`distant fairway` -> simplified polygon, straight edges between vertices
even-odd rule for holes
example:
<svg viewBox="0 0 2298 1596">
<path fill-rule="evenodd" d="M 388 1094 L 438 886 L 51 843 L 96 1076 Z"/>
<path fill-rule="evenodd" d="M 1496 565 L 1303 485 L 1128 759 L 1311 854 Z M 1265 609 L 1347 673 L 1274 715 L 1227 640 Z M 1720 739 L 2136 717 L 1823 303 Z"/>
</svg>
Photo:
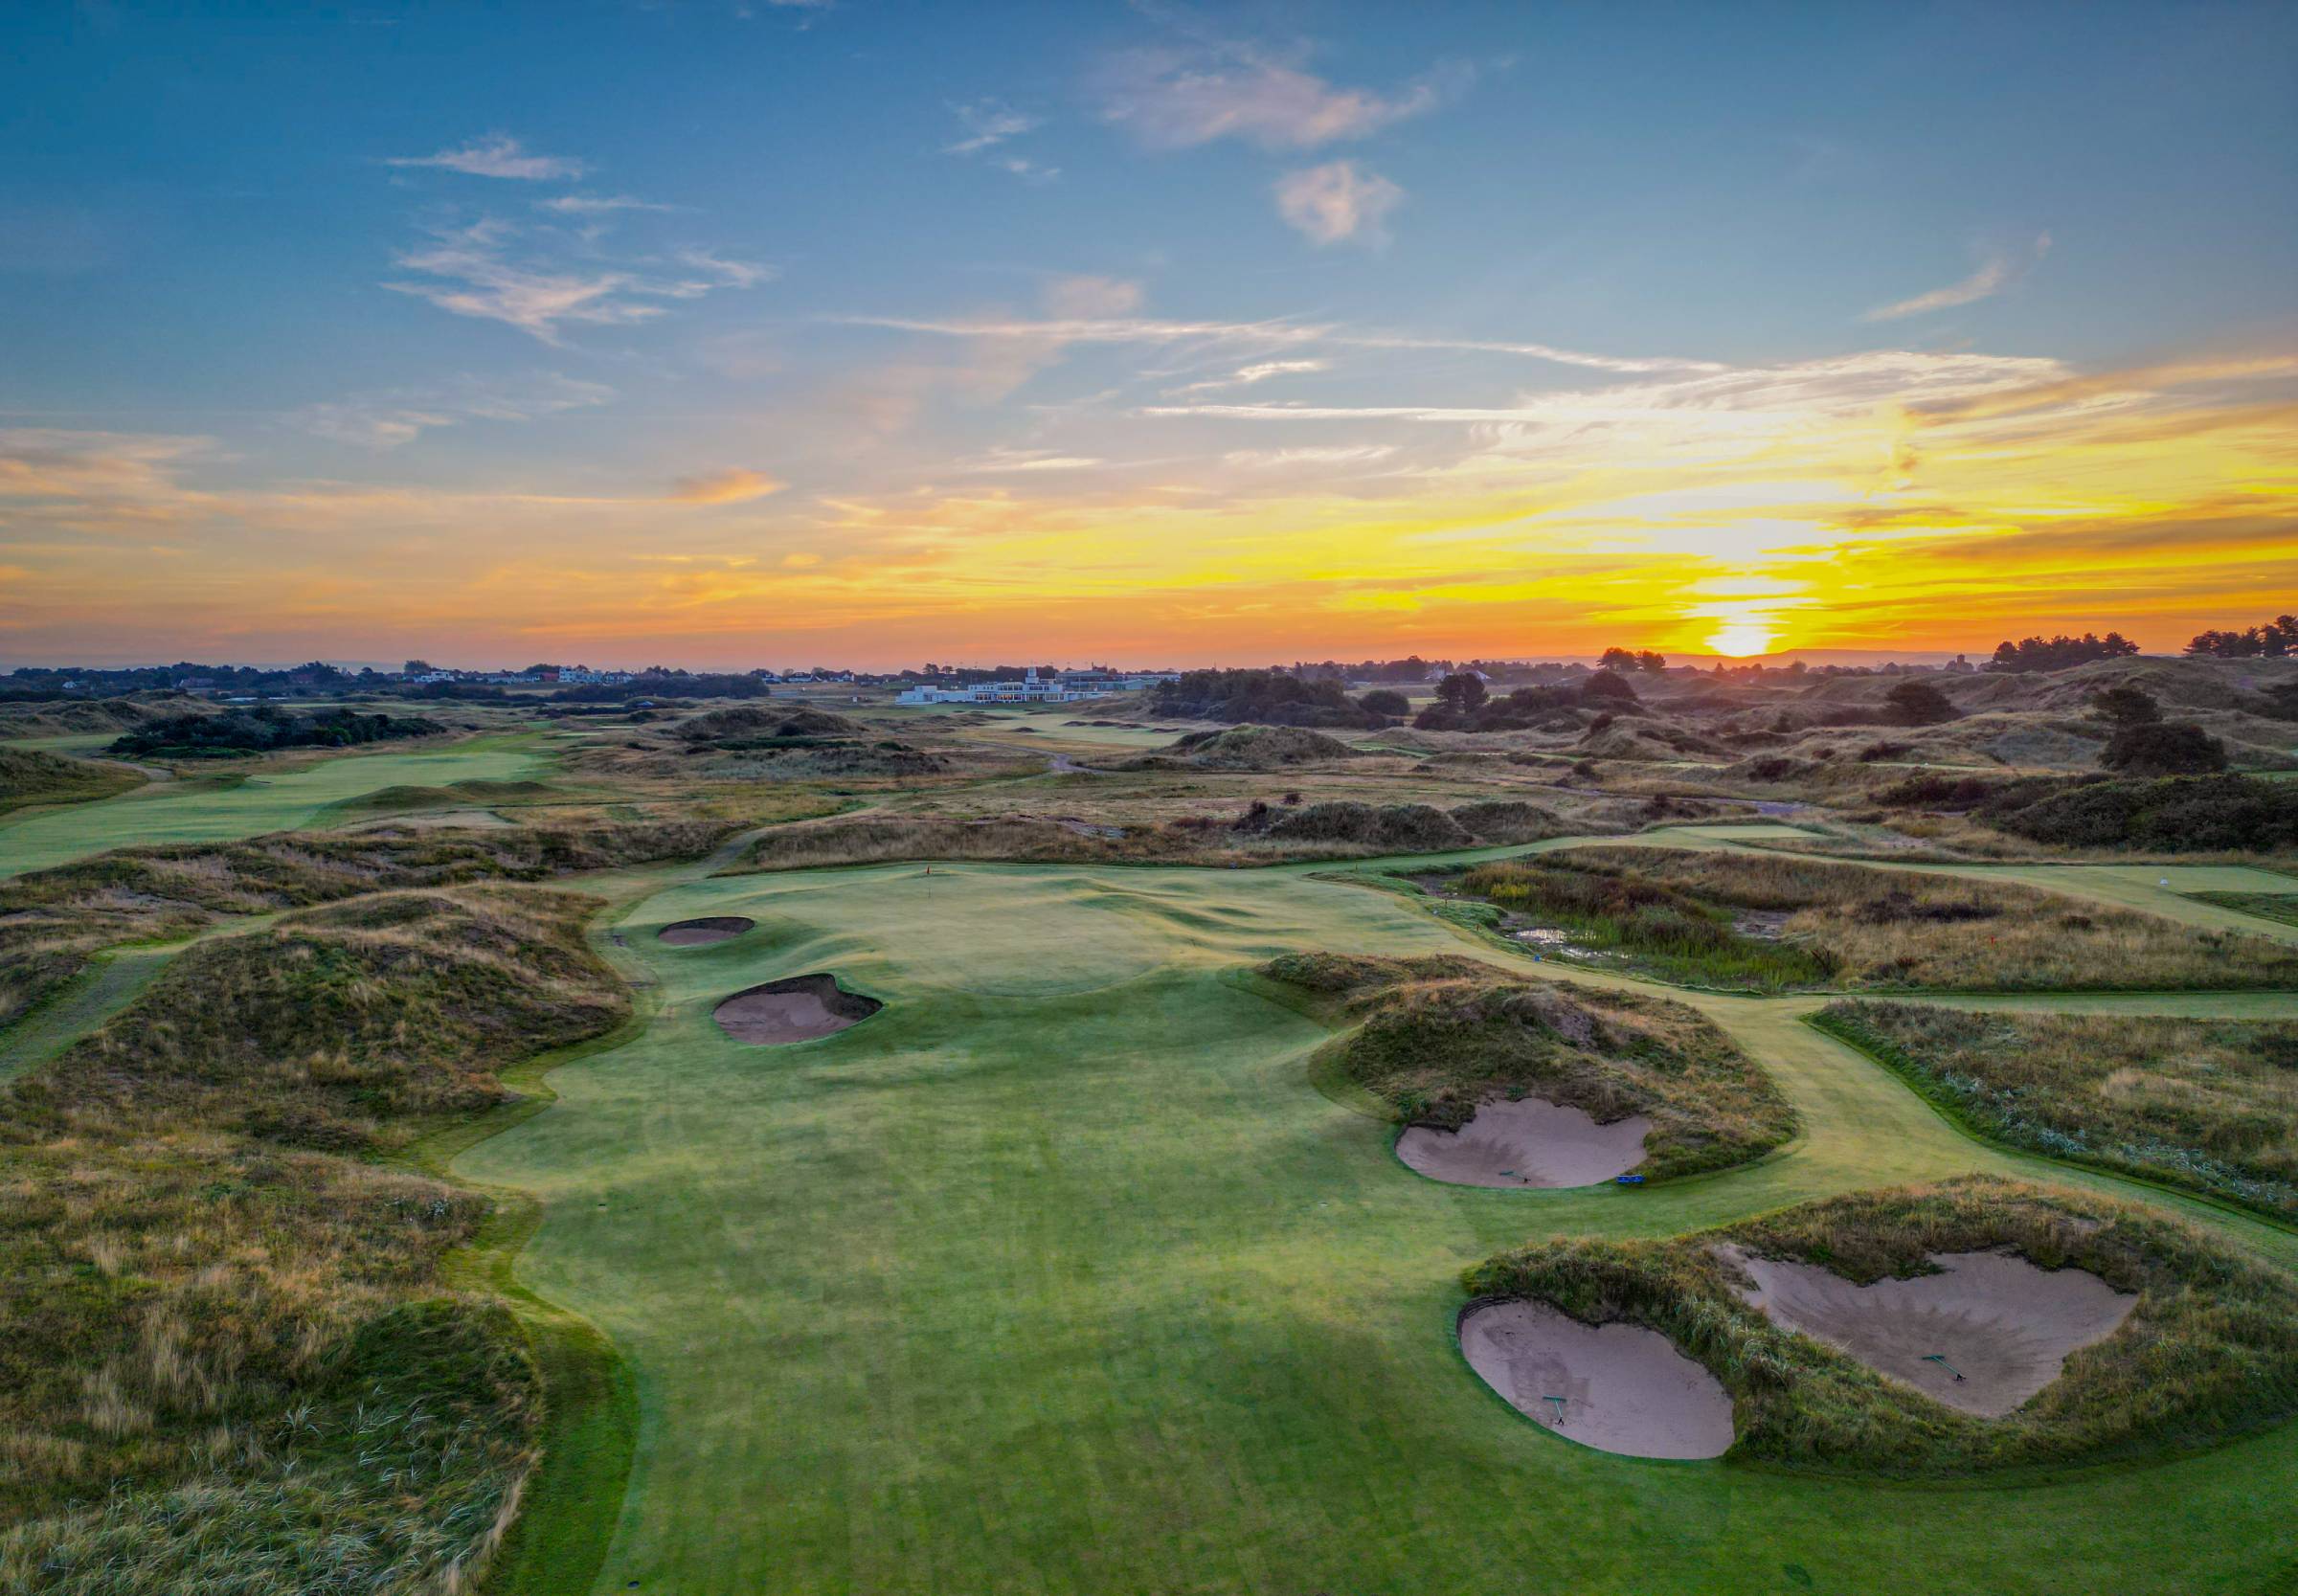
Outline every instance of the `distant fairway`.
<svg viewBox="0 0 2298 1596">
<path fill-rule="evenodd" d="M 1395 954 L 1476 951 L 1408 899 L 1288 868 L 1248 871 L 935 865 L 739 877 L 672 886 L 623 912 L 620 955 L 661 1008 L 635 1041 L 556 1069 L 557 1104 L 462 1156 L 458 1173 L 535 1192 L 546 1215 L 518 1274 L 604 1329 L 633 1366 L 641 1405 L 637 1462 L 596 1592 L 1370 1593 L 2253 1591 L 2291 1559 L 2286 1504 L 2298 1495 L 2298 1425 L 2171 1463 L 2012 1484 L 1921 1489 L 1611 1456 L 1566 1444 L 1507 1408 L 1469 1370 L 1451 1338 L 1461 1267 L 1549 1230 L 1659 1235 L 1859 1187 L 1984 1169 L 2130 1193 L 2140 1188 L 1974 1144 L 1878 1067 L 1798 1022 L 1818 1000 L 1690 997 L 1771 1069 L 1804 1114 L 1805 1136 L 1758 1166 L 1644 1190 L 1497 1191 L 1423 1180 L 1390 1156 L 1388 1127 L 1318 1094 L 1303 1066 L 1325 1034 L 1241 972 L 1289 949 Z M 863 1026 L 793 1047 L 746 1047 L 721 1035 L 710 1013 L 730 992 L 819 970 L 888 1005 Z M 2298 1235 L 2148 1191 L 2142 1195 L 2298 1263 Z M 2298 997 L 2109 999 L 2154 1011 L 2298 1012 Z M 664 946 L 660 925 L 711 914 L 751 916 L 755 930 L 710 947 Z M 2114 877 L 2098 887 L 2164 910 L 2182 901 L 2150 884 Z"/>
<path fill-rule="evenodd" d="M 522 733 L 477 738 L 453 746 L 428 746 L 417 751 L 342 753 L 283 774 L 255 775 L 232 783 L 233 763 L 219 761 L 215 776 L 150 783 L 115 798 L 32 813 L 22 820 L 0 820 L 0 877 L 49 867 L 113 848 L 145 844 L 214 842 L 308 826 L 327 806 L 396 785 L 437 786 L 466 779 L 512 780 L 539 776 L 549 766 L 549 743 L 541 735 Z"/>
</svg>

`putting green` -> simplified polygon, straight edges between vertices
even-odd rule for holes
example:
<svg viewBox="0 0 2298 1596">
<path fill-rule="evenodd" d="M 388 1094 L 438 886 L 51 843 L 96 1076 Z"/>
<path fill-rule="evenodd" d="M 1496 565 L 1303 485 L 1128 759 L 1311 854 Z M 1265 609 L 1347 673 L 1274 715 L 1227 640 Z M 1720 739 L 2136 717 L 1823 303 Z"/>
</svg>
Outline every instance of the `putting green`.
<svg viewBox="0 0 2298 1596">
<path fill-rule="evenodd" d="M 2298 1425 L 2162 1465 L 1992 1486 L 1920 1489 L 1610 1456 L 1563 1443 L 1495 1399 L 1451 1343 L 1462 1266 L 1547 1231 L 1658 1235 L 1862 1186 L 1987 1169 L 2132 1192 L 2138 1189 L 1970 1141 L 1883 1071 L 1799 1021 L 1817 1002 L 1687 996 L 1763 1059 L 1804 1114 L 1804 1136 L 1760 1165 L 1657 1187 L 1518 1193 L 1421 1180 L 1388 1155 L 1389 1127 L 1317 1093 L 1304 1062 L 1326 1035 L 1244 972 L 1278 951 L 1474 952 L 1409 899 L 1290 868 L 1248 871 L 935 865 L 748 876 L 676 884 L 623 911 L 618 954 L 660 1006 L 635 1041 L 555 1070 L 556 1104 L 461 1157 L 459 1174 L 536 1193 L 545 1217 L 518 1268 L 522 1281 L 598 1324 L 631 1362 L 641 1402 L 637 1459 L 596 1591 L 677 1592 L 1674 1592 L 2089 1590 L 2251 1591 L 2288 1560 L 2286 1503 L 2298 1492 Z M 710 1023 L 712 1004 L 746 985 L 822 970 L 888 1004 L 864 1026 L 786 1048 L 744 1048 Z M 653 938 L 664 922 L 726 913 L 758 922 L 733 941 L 678 950 Z M 2298 1262 L 2298 1235 L 2149 1192 L 2145 1194 Z"/>
<path fill-rule="evenodd" d="M 511 780 L 537 777 L 549 768 L 551 740 L 540 733 L 489 736 L 421 751 L 346 753 L 290 771 L 232 780 L 227 774 L 149 784 L 114 798 L 0 821 L 0 877 L 56 865 L 116 847 L 156 843 L 215 842 L 306 826 L 327 806 L 396 785 L 438 786 L 463 779 Z"/>
</svg>

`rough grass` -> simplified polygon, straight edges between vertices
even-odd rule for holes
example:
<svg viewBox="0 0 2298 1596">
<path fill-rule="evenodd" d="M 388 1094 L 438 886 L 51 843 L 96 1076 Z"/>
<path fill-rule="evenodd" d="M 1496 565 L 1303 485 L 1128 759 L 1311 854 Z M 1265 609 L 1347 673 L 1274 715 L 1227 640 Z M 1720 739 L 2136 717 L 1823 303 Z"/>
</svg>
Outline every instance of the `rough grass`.
<svg viewBox="0 0 2298 1596">
<path fill-rule="evenodd" d="M 2203 891 L 2186 895 L 2201 901 L 2287 925 L 2298 925 L 2298 893 L 2261 893 Z"/>
<path fill-rule="evenodd" d="M 99 950 L 127 942 L 174 939 L 214 924 L 218 916 L 260 913 L 325 903 L 383 889 L 497 880 L 524 881 L 701 853 L 732 828 L 732 822 L 673 820 L 632 824 L 462 830 L 380 828 L 350 833 L 283 833 L 239 842 L 121 849 L 71 865 L 0 881 L 0 1024 L 9 1023 L 79 972 Z"/>
<path fill-rule="evenodd" d="M 1830 1471 L 1944 1476 L 2021 1464 L 2097 1462 L 2199 1447 L 2298 1412 L 2298 1281 L 2203 1231 L 2131 1203 L 1994 1178 L 1969 1179 L 1854 1194 L 1671 1240 L 1553 1239 L 1487 1260 L 1462 1277 L 1473 1295 L 1543 1299 L 1588 1323 L 1626 1320 L 1658 1330 L 1711 1371 L 1732 1394 L 1740 1438 L 1731 1455 Z M 2117 1332 L 2069 1356 L 2062 1376 L 2011 1416 L 1989 1420 L 1953 1411 L 1809 1337 L 1781 1329 L 1736 1297 L 1732 1269 L 1714 1249 L 1728 1242 L 1752 1254 L 1823 1266 L 1859 1283 L 1926 1272 L 1927 1253 L 2008 1249 L 2045 1269 L 2084 1268 L 2140 1299 Z"/>
<path fill-rule="evenodd" d="M 487 1204 L 457 1187 L 325 1149 L 395 1146 L 417 1129 L 496 1100 L 494 1069 L 544 1045 L 606 1030 L 626 1012 L 620 986 L 581 935 L 593 900 L 524 886 L 388 894 L 293 914 L 271 928 L 191 950 L 126 1011 L 0 1098 L 0 1587 L 83 1591 L 412 1592 L 448 1589 L 484 1560 L 512 1510 L 531 1454 L 538 1390 L 519 1327 L 498 1304 L 442 1288 L 441 1259 L 472 1235 Z"/>
<path fill-rule="evenodd" d="M 2111 1016 L 1981 1014 L 1930 1005 L 1838 1001 L 1822 1010 L 1814 1023 L 1877 1057 L 1985 1136 L 2040 1153 L 2188 1189 L 2298 1221 L 2298 1023 Z"/>
<path fill-rule="evenodd" d="M 1827 862 L 1778 853 L 1597 846 L 1481 867 L 1459 878 L 1460 890 L 1564 925 L 1575 938 L 1667 978 L 1770 989 L 1798 985 L 1988 990 L 2252 988 L 2298 985 L 2298 951 L 2263 937 L 2196 929 L 2139 911 L 2082 902 L 2021 885 Z M 1734 929 L 1748 916 L 1772 916 L 1766 940 Z"/>
<path fill-rule="evenodd" d="M 76 803 L 115 796 L 140 785 L 145 777 L 127 767 L 114 763 L 66 757 L 40 751 L 0 747 L 0 815 L 28 806 Z"/>
<path fill-rule="evenodd" d="M 797 741 L 823 738 L 858 738 L 867 735 L 867 729 L 852 718 L 808 707 L 780 707 L 770 705 L 739 705 L 706 712 L 680 723 L 673 733 L 685 742 L 745 746 L 776 741 Z"/>
<path fill-rule="evenodd" d="M 1352 1027 L 1323 1049 L 1315 1063 L 1368 1090 L 1406 1122 L 1457 1128 L 1489 1097 L 1532 1095 L 1581 1109 L 1602 1123 L 1642 1113 L 1653 1120 L 1640 1171 L 1657 1179 L 1739 1164 L 1787 1141 L 1797 1129 L 1793 1112 L 1772 1082 L 1713 1023 L 1688 1007 L 1663 999 L 1518 978 L 1480 961 L 1454 956 L 1402 959 L 1310 954 L 1287 955 L 1262 967 L 1261 975 L 1306 993 L 1330 1021 Z"/>
<path fill-rule="evenodd" d="M 1118 766 L 1122 769 L 1189 768 L 1246 771 L 1273 771 L 1299 765 L 1352 758 L 1357 752 L 1341 740 L 1303 727 L 1247 725 L 1185 734 L 1169 747 Z"/>
</svg>

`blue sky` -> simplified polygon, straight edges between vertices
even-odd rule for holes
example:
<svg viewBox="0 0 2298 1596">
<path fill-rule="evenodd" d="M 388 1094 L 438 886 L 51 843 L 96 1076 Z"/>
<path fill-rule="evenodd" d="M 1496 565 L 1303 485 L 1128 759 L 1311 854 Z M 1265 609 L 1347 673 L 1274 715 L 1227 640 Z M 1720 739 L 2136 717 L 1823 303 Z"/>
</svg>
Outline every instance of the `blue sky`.
<svg viewBox="0 0 2298 1596">
<path fill-rule="evenodd" d="M 1609 628 L 1694 647 L 1717 620 L 1807 646 L 1983 647 L 2019 610 L 2173 632 L 2240 591 L 2231 573 L 2287 555 L 2290 461 L 2262 410 L 2288 400 L 2298 244 L 2298 12 L 2286 6 L 910 6 L 845 0 L 827 5 L 14 8 L 0 26 L 0 657 L 552 652 L 885 663 L 994 646 L 1035 623 L 1051 649 L 1228 658 L 1423 648 L 1566 652 Z M 2004 439 L 1937 430 L 1943 410 L 2115 373 L 2143 373 L 2024 417 L 2020 469 L 1989 475 Z M 1974 535 L 2058 541 L 2021 592 L 1971 585 Z M 2149 449 L 2118 478 L 2098 427 L 2145 421 Z M 2138 570 L 2219 563 L 2221 580 L 2151 584 L 2091 539 Z M 1940 575 L 1876 599 L 1894 551 Z M 1903 461 L 1887 483 L 1845 475 L 1867 450 Z M 2038 506 L 2035 484 L 2080 477 L 2084 490 Z"/>
</svg>

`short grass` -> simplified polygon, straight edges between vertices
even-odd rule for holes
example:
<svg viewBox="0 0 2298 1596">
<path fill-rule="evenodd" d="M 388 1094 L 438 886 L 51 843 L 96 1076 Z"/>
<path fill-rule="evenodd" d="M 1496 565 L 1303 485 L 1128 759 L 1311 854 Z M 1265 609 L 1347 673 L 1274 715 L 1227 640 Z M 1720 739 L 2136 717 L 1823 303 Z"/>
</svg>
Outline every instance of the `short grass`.
<svg viewBox="0 0 2298 1596">
<path fill-rule="evenodd" d="M 1651 1187 L 1522 1194 L 1420 1180 L 1388 1156 L 1389 1120 L 1321 1096 L 1306 1073 L 1330 1033 L 1245 972 L 1283 954 L 1327 948 L 1416 958 L 1471 948 L 1406 898 L 1282 867 L 1250 871 L 946 865 L 724 877 L 675 887 L 633 909 L 620 929 L 660 1006 L 642 1035 L 552 1072 L 557 1104 L 460 1158 L 459 1174 L 532 1192 L 544 1215 L 519 1277 L 600 1326 L 630 1360 L 640 1405 L 639 1449 L 613 1543 L 590 1592 L 1093 1591 L 1418 1593 L 1462 1590 L 1684 1593 L 2088 1589 L 2106 1567 L 2119 1592 L 2249 1592 L 2287 1562 L 2286 1502 L 2298 1493 L 2298 1430 L 2287 1426 L 2152 1466 L 2022 1480 L 2018 1491 L 1890 1488 L 1723 1463 L 1642 1463 L 1566 1445 L 1493 1398 L 1453 1348 L 1461 1270 L 1536 1235 L 1662 1237 L 1862 1188 L 1990 1171 L 2119 1190 L 2112 1179 L 1972 1142 L 1885 1072 L 1797 1021 L 1811 1002 L 1682 994 L 1771 1074 L 1804 1126 L 1796 1145 L 1746 1168 Z M 868 1025 L 788 1049 L 739 1047 L 715 1031 L 710 1005 L 746 984 L 824 969 L 889 1004 Z M 2298 1237 L 2164 1193 L 2151 1199 L 2288 1263 Z M 746 913 L 757 930 L 711 948 L 664 949 L 651 933 L 671 919 Z M 1625 991 L 1626 978 L 1590 971 L 1574 980 Z"/>
<path fill-rule="evenodd" d="M 1668 1241 L 1559 1239 L 1505 1253 L 1468 1271 L 1463 1284 L 1475 1296 L 1527 1297 L 1551 1303 L 1585 1322 L 1633 1321 L 1660 1331 L 1711 1371 L 1734 1397 L 1738 1455 L 1794 1466 L 1934 1476 L 2015 1465 L 2097 1461 L 2206 1445 L 2298 1413 L 2298 1274 L 2261 1262 L 2195 1225 L 2166 1220 L 2142 1206 L 2048 1186 L 1981 1178 L 1855 1194 Z M 1988 1420 L 1952 1411 L 1813 1338 L 1781 1329 L 1734 1295 L 1731 1267 L 1713 1250 L 1724 1243 L 1757 1255 L 1822 1266 L 1858 1283 L 1926 1272 L 1928 1253 L 2010 1250 L 2043 1269 L 2079 1268 L 2139 1298 L 2126 1322 L 2106 1338 L 2069 1354 L 2063 1374 L 2011 1415 Z"/>
<path fill-rule="evenodd" d="M 1814 1023 L 1879 1058 L 1968 1122 L 1975 1132 L 2026 1149 L 2160 1180 L 2298 1222 L 2298 1024 L 2122 1016 L 1986 1014 L 1937 1005 L 1860 1001 L 1831 1003 Z"/>
<path fill-rule="evenodd" d="M 1316 954 L 1289 955 L 1261 967 L 1263 976 L 1302 995 L 1314 1011 L 1344 1032 L 1318 1053 L 1311 1068 L 1334 1072 L 1386 1102 L 1403 1122 L 1458 1128 L 1491 1096 L 1529 1094 L 1580 1109 L 1603 1122 L 1641 1113 L 1653 1121 L 1640 1172 L 1658 1180 L 1740 1164 L 1784 1143 L 1795 1133 L 1795 1114 L 1777 1088 L 1719 1027 L 1697 1011 L 1664 998 L 1525 978 L 1477 960 L 1456 957 L 1394 959 Z"/>
<path fill-rule="evenodd" d="M 2077 901 L 2012 879 L 1971 872 L 1897 870 L 1759 851 L 1611 846 L 1573 847 L 1524 861 L 1487 865 L 1456 878 L 1458 890 L 1566 931 L 1570 945 L 1665 978 L 1769 991 L 1814 986 L 2000 990 L 2287 987 L 2298 985 L 2298 954 L 2279 938 L 2200 928 L 2150 912 Z"/>
</svg>

